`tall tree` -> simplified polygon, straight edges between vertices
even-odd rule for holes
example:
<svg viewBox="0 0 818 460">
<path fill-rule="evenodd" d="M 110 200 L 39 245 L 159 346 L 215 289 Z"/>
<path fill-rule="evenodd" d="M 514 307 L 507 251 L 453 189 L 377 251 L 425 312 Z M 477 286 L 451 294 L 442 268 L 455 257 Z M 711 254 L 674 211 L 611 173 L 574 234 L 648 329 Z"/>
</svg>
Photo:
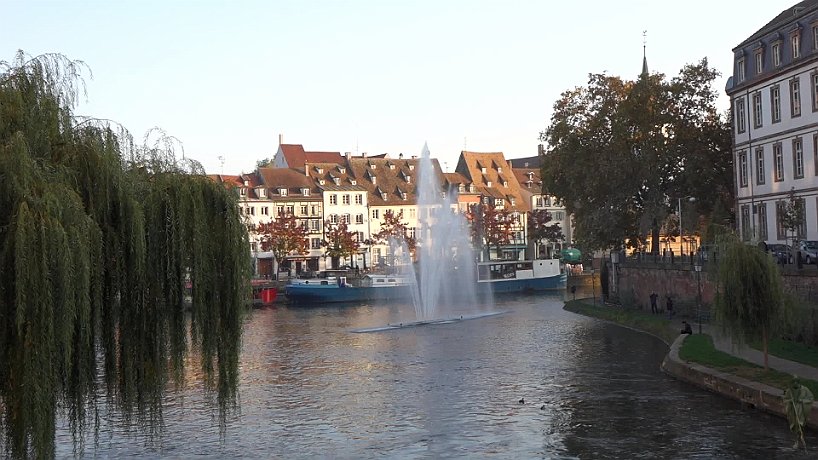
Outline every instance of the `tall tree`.
<svg viewBox="0 0 818 460">
<path fill-rule="evenodd" d="M 804 200 L 796 195 L 793 187 L 789 193 L 787 202 L 784 204 L 783 212 L 779 217 L 781 225 L 787 233 L 791 235 L 791 240 L 792 256 L 794 261 L 798 256 L 798 238 L 801 232 L 799 231 L 805 223 L 805 205 Z"/>
<path fill-rule="evenodd" d="M 715 315 L 718 322 L 735 337 L 749 341 L 761 340 L 764 356 L 764 368 L 768 369 L 768 343 L 771 336 L 788 325 L 793 317 L 793 308 L 792 303 L 783 290 L 782 280 L 775 261 L 767 254 L 756 247 L 744 243 L 735 236 L 727 234 L 719 238 L 718 251 L 721 255 L 718 261 L 718 293 L 714 307 Z"/>
<path fill-rule="evenodd" d="M 549 225 L 552 219 L 551 213 L 546 210 L 540 209 L 536 209 L 529 212 L 527 223 L 528 237 L 533 241 L 536 248 L 539 248 L 544 241 L 557 242 L 562 242 L 564 238 L 560 224 L 554 223 Z"/>
<path fill-rule="evenodd" d="M 358 241 L 358 235 L 354 232 L 350 231 L 346 222 L 341 222 L 336 224 L 326 221 L 324 226 L 325 230 L 324 240 L 322 241 L 322 245 L 325 249 L 326 256 L 330 257 L 332 261 L 333 267 L 337 268 L 337 261 L 341 258 L 350 258 L 358 252 L 361 242 Z"/>
<path fill-rule="evenodd" d="M 417 242 L 415 237 L 411 236 L 409 230 L 408 225 L 402 220 L 403 216 L 403 212 L 395 213 L 391 209 L 384 212 L 379 232 L 373 235 L 373 241 L 382 244 L 391 244 L 392 241 L 405 243 L 410 254 L 414 254 Z M 393 249 L 390 253 L 394 254 L 397 252 Z"/>
<path fill-rule="evenodd" d="M 480 249 L 489 260 L 490 256 L 490 249 L 494 247 L 497 257 L 502 257 L 502 247 L 509 244 L 513 235 L 514 220 L 510 211 L 503 208 L 499 208 L 492 204 L 486 204 L 480 203 L 469 208 L 466 213 L 466 217 L 470 225 L 471 238 L 475 247 Z"/>
<path fill-rule="evenodd" d="M 260 236 L 261 249 L 264 251 L 271 251 L 275 258 L 277 264 L 280 264 L 287 255 L 294 253 L 302 254 L 307 252 L 309 244 L 307 227 L 299 223 L 295 216 L 291 213 L 287 213 L 269 222 L 260 224 L 255 230 Z"/>
<path fill-rule="evenodd" d="M 730 209 L 733 200 L 732 179 L 731 135 L 728 120 L 717 112 L 715 103 L 718 93 L 711 85 L 718 74 L 703 60 L 697 64 L 685 66 L 678 76 L 667 82 L 662 74 L 644 75 L 634 82 L 602 74 L 590 75 L 588 85 L 565 92 L 555 104 L 550 124 L 540 138 L 549 144 L 542 168 L 543 190 L 564 200 L 567 210 L 574 217 L 575 237 L 581 246 L 591 249 L 620 248 L 627 241 L 639 246 L 651 233 L 653 243 L 658 241 L 659 227 L 672 211 L 677 198 L 695 197 L 698 214 L 713 215 L 714 203 L 725 203 L 724 209 Z"/>
<path fill-rule="evenodd" d="M 65 412 L 76 441 L 84 437 L 100 403 L 151 434 L 161 430 L 163 396 L 170 383 L 181 384 L 184 375 L 203 375 L 205 386 L 216 391 L 222 415 L 235 401 L 242 320 L 248 294 L 249 258 L 246 230 L 241 221 L 235 194 L 207 179 L 199 164 L 174 155 L 172 137 L 150 137 L 138 148 L 129 136 L 98 120 L 76 118 L 71 110 L 82 81 L 83 64 L 58 55 L 46 55 L 31 59 L 20 52 L 12 63 L 0 62 L 0 345 L 0 443 L 12 457 L 53 458 L 55 421 L 60 407 Z M 201 373 L 184 373 L 189 349 L 188 336 L 200 356 Z M 187 281 L 192 285 L 192 304 L 188 315 L 184 299 Z"/>
</svg>

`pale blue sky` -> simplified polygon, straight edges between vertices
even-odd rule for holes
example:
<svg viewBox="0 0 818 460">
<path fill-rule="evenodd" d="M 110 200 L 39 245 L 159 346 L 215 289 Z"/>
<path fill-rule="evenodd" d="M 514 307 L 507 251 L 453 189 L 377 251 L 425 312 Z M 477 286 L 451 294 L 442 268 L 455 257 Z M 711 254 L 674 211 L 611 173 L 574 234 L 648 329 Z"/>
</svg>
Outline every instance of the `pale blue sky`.
<svg viewBox="0 0 818 460">
<path fill-rule="evenodd" d="M 11 60 L 18 48 L 32 55 L 55 51 L 86 62 L 94 73 L 88 84 L 88 96 L 76 113 L 119 121 L 139 139 L 155 125 L 182 140 L 187 155 L 200 161 L 209 173 L 222 171 L 218 156 L 224 156 L 224 173 L 250 172 L 258 159 L 273 156 L 281 132 L 286 143 L 302 143 L 307 150 L 418 154 L 426 141 L 433 155 L 452 170 L 464 145 L 471 151 L 504 151 L 507 158 L 536 155 L 538 133 L 544 129 L 561 92 L 586 83 L 588 73 L 604 72 L 633 79 L 642 67 L 642 30 L 648 30 L 647 51 L 650 70 L 674 76 L 683 65 L 707 57 L 725 76 L 716 83 L 721 90 L 732 67 L 732 49 L 796 0 L 690 1 L 685 2 L 610 0 L 562 1 L 175 1 L 34 1 L 0 0 L 0 60 Z"/>
</svg>

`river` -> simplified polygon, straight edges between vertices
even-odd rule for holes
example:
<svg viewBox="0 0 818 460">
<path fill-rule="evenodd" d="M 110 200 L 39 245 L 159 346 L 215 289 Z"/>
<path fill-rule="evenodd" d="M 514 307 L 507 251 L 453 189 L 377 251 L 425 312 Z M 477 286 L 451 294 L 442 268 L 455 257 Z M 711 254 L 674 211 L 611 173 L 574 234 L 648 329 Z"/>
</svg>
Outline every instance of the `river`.
<svg viewBox="0 0 818 460">
<path fill-rule="evenodd" d="M 152 441 L 111 421 L 103 420 L 96 448 L 91 436 L 84 455 L 101 457 L 310 458 L 621 458 L 815 458 L 818 436 L 808 435 L 809 455 L 792 449 L 793 439 L 786 422 L 665 376 L 658 368 L 668 348 L 661 340 L 641 333 L 564 311 L 559 296 L 509 296 L 498 300 L 496 308 L 506 313 L 474 320 L 372 333 L 353 333 L 357 330 L 412 320 L 412 306 L 401 304 L 258 309 L 247 320 L 241 359 L 240 413 L 230 418 L 221 437 L 215 414 L 207 407 L 201 389 L 195 385 L 169 394 L 165 405 L 163 437 Z M 71 456 L 70 434 L 64 428 L 57 432 L 58 456 Z"/>
</svg>

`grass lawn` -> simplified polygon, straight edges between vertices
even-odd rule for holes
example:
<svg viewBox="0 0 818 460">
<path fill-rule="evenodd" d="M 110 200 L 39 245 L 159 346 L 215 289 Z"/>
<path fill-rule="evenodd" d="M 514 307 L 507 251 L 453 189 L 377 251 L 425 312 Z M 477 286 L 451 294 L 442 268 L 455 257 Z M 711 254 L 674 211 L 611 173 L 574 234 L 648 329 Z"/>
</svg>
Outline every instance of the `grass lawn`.
<svg viewBox="0 0 818 460">
<path fill-rule="evenodd" d="M 576 313 L 606 320 L 647 332 L 662 338 L 669 345 L 679 334 L 680 327 L 666 319 L 665 315 L 657 315 L 638 310 L 599 304 L 595 305 L 579 300 L 567 301 L 563 309 Z"/>
<path fill-rule="evenodd" d="M 701 335 L 695 334 L 686 338 L 679 352 L 680 358 L 686 361 L 694 362 L 705 366 L 778 388 L 784 389 L 791 380 L 791 375 L 773 370 L 765 370 L 761 367 L 715 349 L 713 345 L 712 338 L 708 335 Z M 818 395 L 818 382 L 801 378 L 801 383 L 812 391 L 813 395 Z"/>
<path fill-rule="evenodd" d="M 778 357 L 814 367 L 818 367 L 818 348 L 809 346 L 805 344 L 791 341 L 781 340 L 770 340 L 768 354 Z M 751 347 L 758 350 L 762 350 L 762 346 L 760 342 L 750 343 Z"/>
</svg>

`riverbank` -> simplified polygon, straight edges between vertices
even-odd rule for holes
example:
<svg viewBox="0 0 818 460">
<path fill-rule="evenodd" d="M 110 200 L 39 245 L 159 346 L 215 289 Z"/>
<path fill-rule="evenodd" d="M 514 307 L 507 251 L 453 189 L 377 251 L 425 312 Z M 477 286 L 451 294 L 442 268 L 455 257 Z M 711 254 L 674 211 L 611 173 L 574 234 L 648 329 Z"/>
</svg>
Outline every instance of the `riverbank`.
<svg viewBox="0 0 818 460">
<path fill-rule="evenodd" d="M 679 335 L 678 325 L 662 315 L 652 315 L 643 311 L 599 304 L 593 305 L 584 300 L 566 302 L 564 310 L 609 321 L 656 336 L 671 347 L 661 366 L 662 370 L 672 376 L 708 390 L 739 401 L 743 404 L 786 418 L 783 402 L 783 389 L 794 373 L 799 379 L 808 380 L 818 374 L 818 368 L 770 356 L 770 370 L 765 370 L 744 358 L 757 359 L 757 351 L 725 344 L 728 340 L 720 336 L 707 340 L 700 340 L 684 346 L 688 335 Z M 818 403 L 814 403 L 807 425 L 818 432 Z M 818 387 L 818 380 L 804 382 L 815 394 Z M 717 350 L 713 343 L 719 343 L 721 349 Z"/>
</svg>

